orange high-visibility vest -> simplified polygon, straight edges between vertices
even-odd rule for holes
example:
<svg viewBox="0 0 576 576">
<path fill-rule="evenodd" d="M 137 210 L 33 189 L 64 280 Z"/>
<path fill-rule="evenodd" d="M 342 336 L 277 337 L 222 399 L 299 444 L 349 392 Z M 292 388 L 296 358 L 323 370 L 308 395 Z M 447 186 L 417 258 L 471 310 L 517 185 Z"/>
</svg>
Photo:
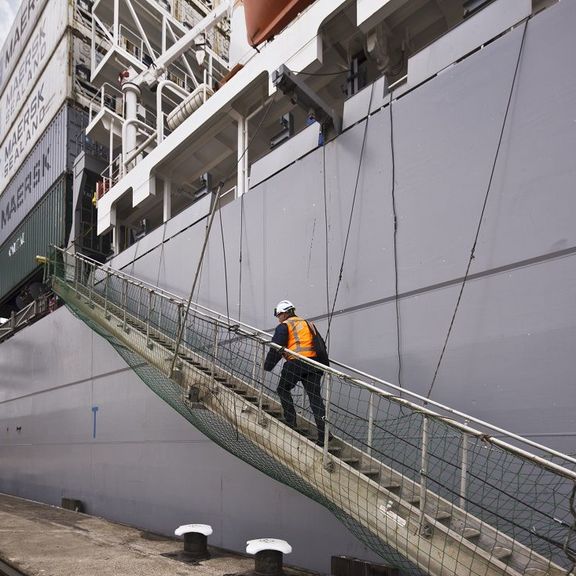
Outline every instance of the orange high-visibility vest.
<svg viewBox="0 0 576 576">
<path fill-rule="evenodd" d="M 316 358 L 316 353 L 313 344 L 313 335 L 305 320 L 296 316 L 293 316 L 284 321 L 288 329 L 288 343 L 286 348 L 308 358 Z M 283 354 L 287 360 L 295 358 L 287 353 Z"/>
</svg>

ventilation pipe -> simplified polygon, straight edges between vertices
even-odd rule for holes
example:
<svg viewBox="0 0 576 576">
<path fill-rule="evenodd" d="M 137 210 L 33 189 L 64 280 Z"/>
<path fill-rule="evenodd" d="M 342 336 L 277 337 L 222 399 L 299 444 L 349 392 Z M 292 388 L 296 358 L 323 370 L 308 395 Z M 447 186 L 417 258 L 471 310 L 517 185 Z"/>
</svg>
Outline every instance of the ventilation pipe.
<svg viewBox="0 0 576 576">
<path fill-rule="evenodd" d="M 141 92 L 137 84 L 133 82 L 136 75 L 134 70 L 131 68 L 122 72 L 119 77 L 124 98 L 124 120 L 126 124 L 126 136 L 122 143 L 123 151 L 123 158 L 125 159 L 136 149 L 137 143 L 137 129 L 136 125 L 138 102 Z"/>
</svg>

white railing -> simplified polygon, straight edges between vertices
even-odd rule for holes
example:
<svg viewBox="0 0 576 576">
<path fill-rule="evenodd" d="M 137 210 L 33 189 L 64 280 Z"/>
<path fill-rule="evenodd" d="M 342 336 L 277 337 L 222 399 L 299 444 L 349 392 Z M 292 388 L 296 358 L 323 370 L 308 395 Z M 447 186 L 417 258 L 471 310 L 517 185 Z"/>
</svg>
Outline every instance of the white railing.
<svg viewBox="0 0 576 576">
<path fill-rule="evenodd" d="M 108 83 L 104 83 L 96 95 L 92 99 L 89 104 L 89 124 L 96 117 L 101 110 L 107 109 L 120 119 L 124 119 L 124 103 L 122 91 Z"/>
<path fill-rule="evenodd" d="M 101 180 L 97 183 L 96 196 L 96 200 L 98 200 L 104 196 L 124 175 L 123 166 L 123 158 L 122 153 L 119 153 L 113 160 L 101 173 Z"/>
</svg>

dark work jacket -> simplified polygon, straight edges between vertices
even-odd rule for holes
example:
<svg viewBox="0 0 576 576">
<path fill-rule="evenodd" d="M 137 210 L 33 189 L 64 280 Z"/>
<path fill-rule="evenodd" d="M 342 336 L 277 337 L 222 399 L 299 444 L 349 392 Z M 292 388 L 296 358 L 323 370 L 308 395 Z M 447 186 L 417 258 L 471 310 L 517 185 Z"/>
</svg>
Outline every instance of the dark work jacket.
<svg viewBox="0 0 576 576">
<path fill-rule="evenodd" d="M 280 323 L 276 328 L 272 338 L 272 342 L 286 348 L 289 338 L 289 331 L 288 326 L 284 323 Z M 271 371 L 283 357 L 282 352 L 271 347 L 266 357 L 264 365 L 264 371 Z M 299 362 L 298 358 L 295 358 L 291 360 L 287 360 L 287 362 Z M 317 360 L 317 358 L 313 356 L 312 360 Z"/>
<path fill-rule="evenodd" d="M 274 334 L 272 338 L 272 342 L 283 347 L 287 346 L 288 342 L 289 334 L 287 325 L 284 323 L 279 323 L 275 330 Z M 264 365 L 264 371 L 272 371 L 277 364 L 282 358 L 282 352 L 274 348 L 270 348 L 266 357 Z"/>
</svg>

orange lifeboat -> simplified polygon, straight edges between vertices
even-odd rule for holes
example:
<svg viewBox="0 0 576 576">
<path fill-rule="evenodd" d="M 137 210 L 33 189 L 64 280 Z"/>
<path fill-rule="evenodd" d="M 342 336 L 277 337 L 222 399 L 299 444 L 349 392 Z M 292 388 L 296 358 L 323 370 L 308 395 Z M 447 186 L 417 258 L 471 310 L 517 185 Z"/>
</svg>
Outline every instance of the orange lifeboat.
<svg viewBox="0 0 576 576">
<path fill-rule="evenodd" d="M 245 15 L 248 41 L 253 48 L 276 35 L 292 21 L 301 12 L 307 7 L 315 1 L 313 0 L 243 0 Z"/>
</svg>

